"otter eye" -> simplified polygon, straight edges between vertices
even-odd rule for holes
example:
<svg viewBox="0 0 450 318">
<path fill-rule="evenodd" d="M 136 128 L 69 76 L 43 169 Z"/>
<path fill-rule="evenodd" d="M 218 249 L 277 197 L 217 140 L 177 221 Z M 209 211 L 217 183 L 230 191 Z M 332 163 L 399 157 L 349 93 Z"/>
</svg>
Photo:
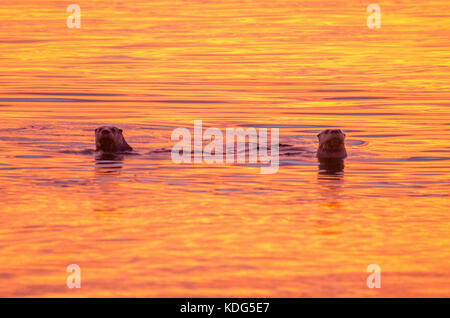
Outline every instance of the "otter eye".
<svg viewBox="0 0 450 318">
<path fill-rule="evenodd" d="M 123 133 L 123 130 L 121 129 L 118 130 L 120 131 L 118 132 Z"/>
</svg>

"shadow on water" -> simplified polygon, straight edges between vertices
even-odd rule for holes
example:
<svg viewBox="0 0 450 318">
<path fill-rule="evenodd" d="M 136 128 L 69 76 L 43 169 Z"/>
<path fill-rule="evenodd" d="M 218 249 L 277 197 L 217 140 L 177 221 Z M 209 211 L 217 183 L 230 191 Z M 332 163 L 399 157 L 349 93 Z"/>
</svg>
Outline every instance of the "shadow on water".
<svg viewBox="0 0 450 318">
<path fill-rule="evenodd" d="M 123 166 L 123 162 L 124 156 L 119 154 L 107 153 L 102 153 L 95 156 L 96 161 L 95 166 L 95 171 L 97 175 L 104 176 L 112 176 L 121 174 L 121 170 Z"/>
<path fill-rule="evenodd" d="M 332 158 L 334 159 L 319 159 L 319 168 L 318 175 L 319 179 L 323 178 L 327 179 L 331 179 L 328 177 L 333 177 L 333 179 L 342 179 L 344 175 L 344 167 L 345 167 L 343 159 L 336 159 Z"/>
<path fill-rule="evenodd" d="M 124 155 L 120 154 L 104 153 L 100 153 L 95 155 L 95 171 L 97 186 L 97 188 L 92 198 L 93 206 L 93 211 L 97 216 L 104 217 L 120 217 L 122 214 L 117 203 L 117 195 L 121 188 L 117 185 L 120 181 L 122 173 L 122 169 L 124 164 Z"/>
<path fill-rule="evenodd" d="M 344 172 L 344 159 L 319 159 L 318 184 L 319 195 L 321 202 L 321 208 L 318 213 L 318 220 L 315 226 L 316 230 L 322 235 L 339 235 L 342 231 L 342 225 L 344 221 L 342 212 L 345 201 L 342 194 Z"/>
<path fill-rule="evenodd" d="M 319 162 L 318 181 L 320 186 L 319 187 L 321 196 L 327 200 L 327 201 L 336 202 L 340 201 L 340 191 L 343 184 L 344 170 L 344 159 L 320 159 Z"/>
</svg>

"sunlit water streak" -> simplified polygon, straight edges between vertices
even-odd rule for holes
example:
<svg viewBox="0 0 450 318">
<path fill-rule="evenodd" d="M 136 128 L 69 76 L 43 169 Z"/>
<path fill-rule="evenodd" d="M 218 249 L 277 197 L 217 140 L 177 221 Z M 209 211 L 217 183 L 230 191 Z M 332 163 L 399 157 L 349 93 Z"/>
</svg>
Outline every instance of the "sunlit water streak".
<svg viewBox="0 0 450 318">
<path fill-rule="evenodd" d="M 368 30 L 364 1 L 138 1 L 76 1 L 82 7 L 82 29 L 67 29 L 65 3 L 49 0 L 3 1 L 0 10 L 0 196 L 2 220 L 0 230 L 0 296 L 274 296 L 449 296 L 449 222 L 450 130 L 449 13 L 447 1 L 382 1 L 382 29 Z M 280 127 L 280 142 L 294 146 L 281 152 L 279 173 L 261 176 L 258 166 L 246 164 L 174 164 L 170 159 L 171 131 L 178 127 L 192 128 L 194 120 L 203 120 L 204 127 Z M 106 124 L 119 125 L 138 154 L 115 160 L 98 160 L 85 149 L 93 149 L 94 128 Z M 348 157 L 343 168 L 323 169 L 314 158 L 318 131 L 334 126 L 346 130 Z M 66 288 L 66 265 L 77 263 L 82 269 L 82 288 L 78 290 Z M 379 264 L 382 270 L 382 288 L 375 290 L 366 288 L 366 268 L 370 264 Z"/>
</svg>

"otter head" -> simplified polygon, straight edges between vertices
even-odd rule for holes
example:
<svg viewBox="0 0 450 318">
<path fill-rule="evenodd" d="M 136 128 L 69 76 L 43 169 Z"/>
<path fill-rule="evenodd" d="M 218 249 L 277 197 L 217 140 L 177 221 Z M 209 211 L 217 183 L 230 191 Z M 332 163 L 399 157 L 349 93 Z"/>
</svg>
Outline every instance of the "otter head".
<svg viewBox="0 0 450 318">
<path fill-rule="evenodd" d="M 322 159 L 343 159 L 347 157 L 347 152 L 346 152 L 344 140 L 346 135 L 339 129 L 326 129 L 318 134 L 317 136 L 319 140 L 319 147 L 317 153 L 317 158 Z"/>
<path fill-rule="evenodd" d="M 123 136 L 123 130 L 113 126 L 101 126 L 103 127 L 96 128 L 95 131 L 96 151 L 111 152 L 111 153 L 115 152 L 119 152 L 132 151 L 133 149 L 128 145 Z"/>
</svg>

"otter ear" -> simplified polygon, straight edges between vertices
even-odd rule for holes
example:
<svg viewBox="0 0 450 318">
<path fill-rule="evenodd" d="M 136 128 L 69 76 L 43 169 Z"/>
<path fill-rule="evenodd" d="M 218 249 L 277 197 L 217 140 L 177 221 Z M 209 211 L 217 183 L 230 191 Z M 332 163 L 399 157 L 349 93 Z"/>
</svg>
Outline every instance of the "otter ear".
<svg viewBox="0 0 450 318">
<path fill-rule="evenodd" d="M 317 137 L 320 138 L 320 134 L 321 133 L 317 134 Z"/>
</svg>

